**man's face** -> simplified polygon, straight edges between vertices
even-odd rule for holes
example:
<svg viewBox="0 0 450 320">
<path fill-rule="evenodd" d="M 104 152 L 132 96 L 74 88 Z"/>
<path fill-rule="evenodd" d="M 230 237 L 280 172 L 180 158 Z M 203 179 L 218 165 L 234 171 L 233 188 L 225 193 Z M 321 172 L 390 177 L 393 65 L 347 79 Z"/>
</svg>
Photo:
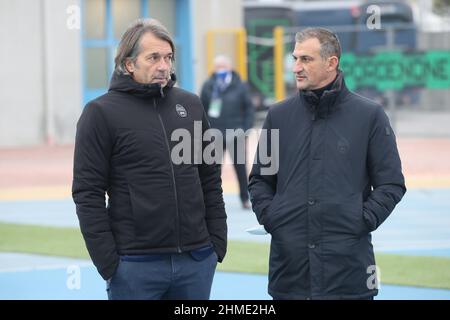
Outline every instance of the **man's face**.
<svg viewBox="0 0 450 320">
<path fill-rule="evenodd" d="M 159 83 L 162 87 L 166 86 L 170 77 L 170 72 L 172 65 L 173 54 L 171 46 L 167 41 L 159 39 L 150 32 L 146 32 L 141 38 L 140 43 L 140 51 L 135 62 L 129 60 L 125 63 L 128 71 L 136 82 L 144 84 Z"/>
<path fill-rule="evenodd" d="M 294 60 L 293 71 L 295 75 L 297 88 L 301 90 L 311 90 L 318 89 L 327 85 L 332 81 L 333 81 L 336 76 L 337 57 L 322 58 L 320 54 L 321 45 L 317 38 L 310 38 L 301 42 L 296 42 L 293 54 Z"/>
</svg>

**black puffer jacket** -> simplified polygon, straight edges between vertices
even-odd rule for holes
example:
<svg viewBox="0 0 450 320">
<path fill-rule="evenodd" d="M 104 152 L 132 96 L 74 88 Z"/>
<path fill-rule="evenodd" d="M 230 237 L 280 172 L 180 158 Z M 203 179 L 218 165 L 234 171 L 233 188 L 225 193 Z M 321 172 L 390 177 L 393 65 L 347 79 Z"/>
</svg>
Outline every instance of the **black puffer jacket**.
<svg viewBox="0 0 450 320">
<path fill-rule="evenodd" d="M 194 121 L 200 121 L 200 133 L 209 127 L 201 102 L 197 96 L 174 86 L 172 80 L 162 91 L 159 84 L 145 85 L 136 83 L 130 76 L 115 74 L 112 79 L 109 92 L 87 104 L 78 122 L 75 148 L 73 186 L 72 192 L 81 229 L 90 255 L 100 274 L 107 280 L 114 274 L 120 255 L 161 253 L 190 251 L 213 243 L 220 262 L 225 255 L 227 230 L 219 165 L 193 164 L 176 164 L 171 161 L 171 150 L 181 141 L 171 141 L 172 131 L 184 127 L 194 138 Z M 108 205 L 105 207 L 105 190 L 109 196 Z M 202 151 L 201 137 L 196 137 Z"/>
<path fill-rule="evenodd" d="M 382 107 L 367 99 L 348 91 L 340 73 L 331 90 L 324 92 L 319 103 L 312 92 L 303 92 L 272 107 L 269 111 L 264 125 L 264 129 L 279 129 L 279 169 L 277 174 L 267 175 L 261 174 L 262 163 L 255 164 L 251 173 L 249 187 L 253 208 L 259 221 L 272 235 L 270 256 L 269 293 L 276 298 L 287 299 L 347 299 L 368 298 L 378 294 L 373 285 L 375 262 L 370 233 L 379 227 L 391 213 L 406 191 L 394 134 Z"/>
</svg>

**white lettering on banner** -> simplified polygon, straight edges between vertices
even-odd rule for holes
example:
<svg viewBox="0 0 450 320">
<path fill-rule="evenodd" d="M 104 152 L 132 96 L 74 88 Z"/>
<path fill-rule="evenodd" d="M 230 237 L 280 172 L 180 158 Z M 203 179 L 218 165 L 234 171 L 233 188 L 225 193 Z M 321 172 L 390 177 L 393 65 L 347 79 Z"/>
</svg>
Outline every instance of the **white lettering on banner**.
<svg viewBox="0 0 450 320">
<path fill-rule="evenodd" d="M 223 145 L 225 141 L 232 160 L 239 164 L 246 164 L 246 156 L 245 146 L 246 138 L 252 134 L 252 128 L 244 132 L 242 129 L 226 129 L 225 138 L 220 130 L 212 128 L 208 129 L 202 134 L 202 121 L 195 121 L 193 138 L 190 131 L 184 128 L 180 128 L 173 131 L 171 135 L 171 141 L 178 142 L 171 150 L 171 159 L 174 165 L 187 164 L 199 164 L 204 163 L 209 165 L 214 164 L 222 164 L 223 160 Z M 261 174 L 266 175 L 272 175 L 278 173 L 279 155 L 279 129 L 262 129 L 258 146 L 258 157 L 255 157 L 255 164 L 258 158 L 261 165 Z M 193 147 L 194 156 L 192 160 L 192 148 Z M 204 145 L 207 141 L 208 144 Z"/>
</svg>

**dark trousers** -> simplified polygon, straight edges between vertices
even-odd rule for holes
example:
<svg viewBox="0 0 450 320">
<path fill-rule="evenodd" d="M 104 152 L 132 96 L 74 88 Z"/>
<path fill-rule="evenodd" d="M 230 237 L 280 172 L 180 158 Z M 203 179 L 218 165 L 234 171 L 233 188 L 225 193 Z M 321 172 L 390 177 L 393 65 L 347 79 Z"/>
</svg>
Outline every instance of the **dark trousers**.
<svg viewBox="0 0 450 320">
<path fill-rule="evenodd" d="M 248 177 L 245 163 L 246 161 L 246 145 L 244 144 L 243 148 L 239 148 L 236 136 L 233 141 L 228 141 L 228 142 L 224 140 L 223 147 L 224 145 L 224 150 L 233 150 L 234 152 L 232 158 L 234 168 L 238 180 L 240 192 L 240 198 L 243 203 L 249 200 L 248 187 Z M 239 157 L 238 156 L 240 153 L 240 157 L 244 159 L 244 163 L 240 164 L 238 162 Z M 230 155 L 231 157 L 231 152 Z"/>
<path fill-rule="evenodd" d="M 144 261 L 132 261 L 121 259 L 116 272 L 111 280 L 107 281 L 107 292 L 109 300 L 209 300 L 211 288 L 217 262 L 217 254 L 214 252 L 202 260 L 195 259 L 190 253 L 155 255 L 155 259 L 147 259 Z"/>
</svg>

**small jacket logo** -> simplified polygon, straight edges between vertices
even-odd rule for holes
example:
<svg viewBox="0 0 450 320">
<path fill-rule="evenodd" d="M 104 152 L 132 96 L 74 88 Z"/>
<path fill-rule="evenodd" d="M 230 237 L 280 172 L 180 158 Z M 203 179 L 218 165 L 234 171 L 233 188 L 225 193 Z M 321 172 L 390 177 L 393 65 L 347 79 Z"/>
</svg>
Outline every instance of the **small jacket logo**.
<svg viewBox="0 0 450 320">
<path fill-rule="evenodd" d="M 176 111 L 180 117 L 184 118 L 187 117 L 187 111 L 184 106 L 180 105 L 181 104 L 176 104 Z"/>
<path fill-rule="evenodd" d="M 337 148 L 340 154 L 346 154 L 348 152 L 349 148 L 349 142 L 345 139 L 340 139 L 337 144 Z"/>
</svg>

